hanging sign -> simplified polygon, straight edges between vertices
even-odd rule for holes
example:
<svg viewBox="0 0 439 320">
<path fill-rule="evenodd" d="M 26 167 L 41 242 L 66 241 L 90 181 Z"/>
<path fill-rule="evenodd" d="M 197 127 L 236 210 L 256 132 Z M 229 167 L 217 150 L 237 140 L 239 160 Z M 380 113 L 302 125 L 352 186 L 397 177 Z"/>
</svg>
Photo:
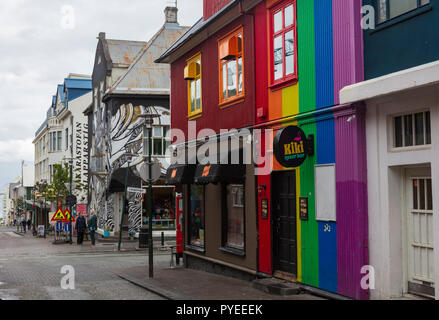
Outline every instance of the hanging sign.
<svg viewBox="0 0 439 320">
<path fill-rule="evenodd" d="M 298 167 L 302 165 L 306 159 L 309 151 L 309 143 L 303 130 L 296 126 L 289 126 L 282 129 L 278 130 L 275 136 L 273 148 L 274 148 L 274 154 L 278 162 L 283 166 L 287 168 L 293 168 Z"/>
</svg>

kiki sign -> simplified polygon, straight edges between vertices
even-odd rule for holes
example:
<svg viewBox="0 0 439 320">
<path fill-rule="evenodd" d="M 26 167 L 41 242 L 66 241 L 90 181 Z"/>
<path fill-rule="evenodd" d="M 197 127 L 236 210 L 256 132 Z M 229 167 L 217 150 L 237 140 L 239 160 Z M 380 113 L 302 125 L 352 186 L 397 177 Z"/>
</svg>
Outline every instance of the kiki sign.
<svg viewBox="0 0 439 320">
<path fill-rule="evenodd" d="M 278 130 L 274 139 L 274 154 L 279 163 L 286 168 L 293 168 L 298 167 L 303 164 L 307 157 L 308 156 L 312 156 L 314 147 L 313 136 L 308 139 L 302 129 L 296 126 L 290 126 L 282 129 Z"/>
</svg>

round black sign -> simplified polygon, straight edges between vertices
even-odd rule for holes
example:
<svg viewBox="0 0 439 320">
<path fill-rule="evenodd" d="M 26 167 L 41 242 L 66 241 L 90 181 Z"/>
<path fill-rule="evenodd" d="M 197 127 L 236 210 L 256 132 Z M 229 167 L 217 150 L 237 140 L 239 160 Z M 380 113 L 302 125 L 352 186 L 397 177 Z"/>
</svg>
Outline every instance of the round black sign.
<svg viewBox="0 0 439 320">
<path fill-rule="evenodd" d="M 305 133 L 299 127 L 295 126 L 289 126 L 282 129 L 278 130 L 275 136 L 274 141 L 274 154 L 279 163 L 283 166 L 287 168 L 293 168 L 298 167 L 303 164 L 307 157 L 307 139 Z"/>
</svg>

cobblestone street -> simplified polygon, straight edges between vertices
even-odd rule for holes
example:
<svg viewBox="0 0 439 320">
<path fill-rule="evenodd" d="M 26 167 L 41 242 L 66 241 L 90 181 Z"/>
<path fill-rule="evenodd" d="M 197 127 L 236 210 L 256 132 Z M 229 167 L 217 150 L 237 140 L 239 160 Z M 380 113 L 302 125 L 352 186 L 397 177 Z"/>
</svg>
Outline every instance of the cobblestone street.
<svg viewBox="0 0 439 320">
<path fill-rule="evenodd" d="M 0 300 L 7 300 L 133 300 L 161 300 L 159 296 L 119 278 L 112 270 L 135 267 L 147 267 L 148 261 L 146 253 L 133 251 L 120 253 L 108 251 L 109 245 L 103 246 L 102 244 L 92 249 L 87 244 L 83 246 L 71 245 L 53 245 L 50 239 L 37 239 L 32 237 L 30 232 L 23 236 L 16 234 L 13 229 L 0 228 Z M 61 273 L 61 268 L 67 265 L 72 266 L 75 271 L 75 290 L 62 290 L 61 285 L 61 279 L 66 275 Z M 169 254 L 156 255 L 156 265 L 169 264 Z"/>
</svg>

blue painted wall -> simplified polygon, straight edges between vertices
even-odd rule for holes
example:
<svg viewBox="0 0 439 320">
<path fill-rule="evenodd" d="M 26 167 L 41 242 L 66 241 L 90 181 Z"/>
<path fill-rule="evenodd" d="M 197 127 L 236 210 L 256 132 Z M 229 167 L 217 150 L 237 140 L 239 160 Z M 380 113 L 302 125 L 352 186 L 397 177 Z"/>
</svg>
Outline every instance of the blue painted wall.
<svg viewBox="0 0 439 320">
<path fill-rule="evenodd" d="M 319 250 L 319 287 L 325 290 L 336 293 L 337 291 L 338 276 L 337 269 L 337 226 L 335 222 L 324 222 L 318 221 L 318 228 Z M 317 165 L 332 164 L 336 163 L 335 150 L 335 123 L 332 112 L 326 112 L 316 118 L 317 146 Z"/>
<path fill-rule="evenodd" d="M 365 67 L 365 76 L 366 80 L 420 65 L 434 61 L 439 60 L 439 29 L 438 25 L 439 17 L 439 0 L 430 0 L 430 4 L 376 26 L 376 30 L 364 30 L 364 37 Z M 371 5 L 376 7 L 376 0 L 363 0 L 363 5 Z"/>
<path fill-rule="evenodd" d="M 333 55 L 334 51 L 333 44 L 333 27 L 332 0 L 314 0 L 315 2 L 314 8 L 315 22 L 315 45 L 316 77 L 316 108 L 318 109 L 334 105 L 334 76 Z"/>
</svg>

